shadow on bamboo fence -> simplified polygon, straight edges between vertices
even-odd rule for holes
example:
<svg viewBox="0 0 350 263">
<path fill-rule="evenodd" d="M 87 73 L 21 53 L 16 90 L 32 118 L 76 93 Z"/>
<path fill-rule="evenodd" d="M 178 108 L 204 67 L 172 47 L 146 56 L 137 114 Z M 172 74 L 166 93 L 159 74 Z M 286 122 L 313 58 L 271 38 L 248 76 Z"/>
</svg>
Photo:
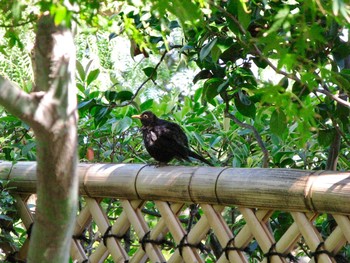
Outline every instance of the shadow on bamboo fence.
<svg viewBox="0 0 350 263">
<path fill-rule="evenodd" d="M 350 172 L 310 171 L 287 169 L 244 169 L 234 168 L 169 166 L 157 168 L 153 166 L 134 164 L 79 164 L 78 171 L 80 180 L 79 189 L 81 197 L 79 213 L 77 217 L 71 249 L 71 258 L 77 262 L 260 262 L 340 262 L 339 253 L 346 254 L 347 244 L 350 240 Z M 0 162 L 0 179 L 9 179 L 15 188 L 14 193 L 23 224 L 28 229 L 33 222 L 33 213 L 28 208 L 26 201 L 28 196 L 35 193 L 36 179 L 36 162 L 20 162 L 14 165 L 7 162 Z M 316 222 L 325 222 L 324 217 L 332 218 L 333 223 L 325 234 Z M 114 219 L 110 217 L 111 203 L 114 210 Z M 110 197 L 111 202 L 100 202 Z M 277 224 L 283 220 L 289 224 Z M 283 230 L 277 227 L 283 225 Z M 298 257 L 302 251 L 303 257 Z"/>
</svg>

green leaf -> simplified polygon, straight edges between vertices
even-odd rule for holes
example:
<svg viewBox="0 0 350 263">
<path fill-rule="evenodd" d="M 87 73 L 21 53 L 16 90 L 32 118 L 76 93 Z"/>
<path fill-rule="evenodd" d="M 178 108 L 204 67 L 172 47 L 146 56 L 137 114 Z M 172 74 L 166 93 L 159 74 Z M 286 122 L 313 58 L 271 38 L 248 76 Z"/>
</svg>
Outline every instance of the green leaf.
<svg viewBox="0 0 350 263">
<path fill-rule="evenodd" d="M 122 102 L 124 101 L 128 101 L 131 100 L 134 95 L 132 92 L 126 90 L 118 92 L 117 97 L 116 95 L 116 100 L 118 100 Z"/>
<path fill-rule="evenodd" d="M 347 107 L 340 104 L 338 104 L 336 108 L 335 115 L 336 117 L 340 119 L 344 126 L 345 127 L 349 125 L 350 119 L 349 120 L 350 114 L 350 109 Z"/>
<path fill-rule="evenodd" d="M 250 118 L 254 119 L 256 114 L 256 108 L 254 103 L 252 103 L 252 102 L 248 96 L 241 91 L 239 91 L 238 94 L 238 96 L 235 96 L 234 100 L 237 110 L 243 115 Z"/>
<path fill-rule="evenodd" d="M 274 32 L 276 32 L 282 27 L 285 22 L 285 21 L 290 14 L 290 10 L 288 6 L 286 5 L 285 4 L 284 8 L 279 10 L 276 16 L 275 15 L 276 20 L 265 34 L 266 35 L 268 35 Z"/>
<path fill-rule="evenodd" d="M 212 49 L 216 43 L 217 42 L 217 38 L 214 39 L 204 46 L 200 51 L 200 60 L 202 60 L 203 61 L 210 53 Z"/>
<path fill-rule="evenodd" d="M 152 77 L 153 80 L 157 79 L 157 72 L 156 72 L 154 67 L 145 67 L 147 68 L 143 68 L 143 71 L 147 77 L 150 77 L 148 78 Z"/>
<path fill-rule="evenodd" d="M 283 133 L 287 130 L 287 119 L 285 113 L 280 109 L 276 109 L 272 114 L 270 120 L 270 128 L 271 132 L 275 134 L 280 137 L 284 134 Z"/>
<path fill-rule="evenodd" d="M 350 55 L 350 46 L 348 42 L 340 42 L 339 44 L 338 42 L 336 46 L 335 44 L 333 51 L 332 49 L 332 53 L 336 59 L 337 60 L 342 60 L 348 56 Z M 344 70 L 343 68 L 342 72 Z"/>
<path fill-rule="evenodd" d="M 200 134 L 196 132 L 195 132 L 190 133 L 194 136 L 199 143 L 200 145 L 205 146 L 204 140 L 203 139 Z"/>
<path fill-rule="evenodd" d="M 149 99 L 147 100 L 140 105 L 140 108 L 142 112 L 151 108 L 153 104 L 154 100 L 153 99 Z"/>
<path fill-rule="evenodd" d="M 168 11 L 175 15 L 177 17 L 178 17 L 183 27 L 187 25 L 193 26 L 195 25 L 199 25 L 203 20 L 203 15 L 202 13 L 199 5 L 192 1 L 187 1 L 185 2 L 181 0 L 174 0 L 170 2 L 170 1 L 161 0 L 155 2 L 158 6 L 157 10 L 160 11 L 160 16 L 165 15 L 166 11 Z"/>
<path fill-rule="evenodd" d="M 31 142 L 25 145 L 22 149 L 22 155 L 25 156 L 36 146 L 36 142 L 34 141 Z"/>
<path fill-rule="evenodd" d="M 203 91 L 204 97 L 207 101 L 211 102 L 219 93 L 218 91 L 218 87 L 222 84 L 224 80 L 220 78 L 214 78 L 207 80 L 204 84 Z"/>
<path fill-rule="evenodd" d="M 310 93 L 310 91 L 307 86 L 298 82 L 295 82 L 292 87 L 292 91 L 298 98 L 303 99 Z"/>
<path fill-rule="evenodd" d="M 222 91 L 227 89 L 229 87 L 229 83 L 230 81 L 231 80 L 227 79 L 218 86 L 217 91 L 218 93 L 222 92 Z"/>
<path fill-rule="evenodd" d="M 213 76 L 210 70 L 204 69 L 206 70 L 202 70 L 198 73 L 196 75 L 193 80 L 193 83 L 196 84 L 199 80 L 203 79 L 207 79 Z"/>
<path fill-rule="evenodd" d="M 248 8 L 246 5 L 246 1 L 241 1 L 243 0 L 239 1 L 228 1 L 228 11 L 236 16 L 238 16 L 238 20 L 239 20 L 241 25 L 246 29 L 248 26 L 251 20 L 251 14 L 248 10 Z"/>
<path fill-rule="evenodd" d="M 80 92 L 84 93 L 85 89 L 85 86 L 84 85 L 80 83 L 76 83 L 76 86 Z"/>
<path fill-rule="evenodd" d="M 232 38 L 218 38 L 218 40 L 216 46 L 220 49 L 221 53 L 222 53 L 229 49 L 233 44 L 233 42 Z M 239 44 L 236 45 L 240 46 Z"/>
<path fill-rule="evenodd" d="M 332 71 L 332 78 L 334 82 L 335 83 L 341 88 L 344 90 L 350 91 L 350 81 L 342 74 L 337 73 Z"/>
<path fill-rule="evenodd" d="M 96 105 L 96 103 L 95 99 L 91 99 L 89 100 L 80 102 L 78 105 L 78 109 L 82 111 L 84 111 L 91 108 L 92 106 Z"/>
<path fill-rule="evenodd" d="M 334 0 L 332 1 L 333 3 L 332 7 L 333 13 L 336 17 L 337 15 L 338 17 L 340 7 L 342 4 L 342 0 Z"/>
<path fill-rule="evenodd" d="M 109 90 L 105 91 L 105 98 L 110 102 L 115 101 L 117 99 L 118 95 L 119 94 L 115 91 L 112 91 Z"/>
<path fill-rule="evenodd" d="M 119 134 L 125 132 L 132 124 L 132 119 L 129 117 L 124 117 L 124 118 L 112 124 L 112 130 L 114 134 Z"/>
<path fill-rule="evenodd" d="M 91 59 L 87 64 L 85 68 L 85 72 L 89 72 L 90 70 L 90 66 L 92 65 L 93 59 Z"/>
<path fill-rule="evenodd" d="M 98 69 L 94 69 L 96 70 L 93 70 L 88 74 L 87 79 L 87 85 L 89 85 L 98 78 L 99 74 L 100 74 L 100 70 Z"/>
<path fill-rule="evenodd" d="M 194 102 L 198 102 L 198 101 L 202 94 L 203 90 L 203 88 L 198 88 L 195 92 L 194 97 L 193 95 L 193 100 Z"/>
<path fill-rule="evenodd" d="M 287 89 L 289 84 L 288 78 L 287 77 L 283 77 L 279 82 L 278 85 L 284 88 L 285 89 Z"/>
<path fill-rule="evenodd" d="M 14 20 L 18 21 L 21 17 L 22 12 L 21 12 L 22 10 L 21 9 L 23 8 L 21 3 L 19 2 L 21 1 L 13 1 L 12 3 L 12 7 L 11 9 L 12 13 L 11 13 L 14 19 Z"/>
<path fill-rule="evenodd" d="M 54 11 L 54 21 L 55 25 L 59 25 L 66 19 L 67 15 L 67 11 L 66 7 L 61 5 L 57 5 Z"/>
<path fill-rule="evenodd" d="M 101 107 L 98 107 L 94 115 L 94 119 L 95 123 L 96 126 L 101 125 L 107 120 L 106 116 L 110 113 L 110 111 L 109 107 L 105 107 L 99 106 Z"/>
<path fill-rule="evenodd" d="M 254 62 L 259 68 L 264 69 L 268 66 L 268 63 L 264 60 L 259 57 L 254 57 L 253 60 Z"/>
<path fill-rule="evenodd" d="M 218 137 L 214 137 L 216 138 L 210 142 L 210 148 L 214 148 L 218 143 L 222 142 L 222 136 L 216 136 Z"/>
<path fill-rule="evenodd" d="M 326 129 L 322 130 L 319 130 L 318 133 L 318 138 L 317 136 L 318 141 L 321 146 L 326 147 L 330 145 L 333 141 L 335 137 L 336 133 L 336 130 L 334 129 Z"/>
<path fill-rule="evenodd" d="M 77 60 L 76 62 L 76 66 L 79 76 L 80 80 L 85 81 L 86 75 L 85 71 L 81 63 Z"/>
<path fill-rule="evenodd" d="M 217 63 L 217 62 L 219 58 L 222 53 L 220 49 L 220 47 L 219 49 L 216 45 L 214 46 L 213 47 L 211 51 L 212 61 L 216 63 Z"/>
<path fill-rule="evenodd" d="M 298 64 L 297 61 L 298 57 L 297 54 L 296 54 L 286 53 L 288 54 L 281 55 L 280 60 L 278 62 L 278 68 L 281 68 L 286 67 L 286 69 L 290 71 Z"/>
<path fill-rule="evenodd" d="M 0 117 L 0 122 L 14 122 L 19 120 L 19 119 L 11 115 L 6 116 Z"/>
</svg>

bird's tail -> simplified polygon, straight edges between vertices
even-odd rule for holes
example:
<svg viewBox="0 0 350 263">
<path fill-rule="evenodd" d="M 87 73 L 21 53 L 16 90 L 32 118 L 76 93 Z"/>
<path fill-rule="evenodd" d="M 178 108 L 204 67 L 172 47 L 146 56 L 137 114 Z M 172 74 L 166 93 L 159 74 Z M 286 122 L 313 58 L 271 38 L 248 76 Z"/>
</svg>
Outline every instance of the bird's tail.
<svg viewBox="0 0 350 263">
<path fill-rule="evenodd" d="M 213 164 L 200 155 L 190 150 L 189 151 L 189 157 L 191 157 L 199 160 L 209 165 L 209 166 L 213 166 Z"/>
</svg>

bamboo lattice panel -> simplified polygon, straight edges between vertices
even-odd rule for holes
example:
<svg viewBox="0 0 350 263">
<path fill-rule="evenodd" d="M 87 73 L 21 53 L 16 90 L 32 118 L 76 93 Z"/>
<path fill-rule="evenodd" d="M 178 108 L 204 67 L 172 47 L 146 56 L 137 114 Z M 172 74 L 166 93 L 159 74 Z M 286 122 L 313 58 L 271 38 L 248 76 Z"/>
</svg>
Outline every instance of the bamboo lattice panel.
<svg viewBox="0 0 350 263">
<path fill-rule="evenodd" d="M 171 203 L 160 201 L 155 201 L 155 210 L 160 213 L 156 223 L 151 226 L 145 219 L 149 214 L 141 212 L 146 202 L 139 200 L 120 200 L 122 211 L 117 219 L 109 220 L 104 209 L 95 198 L 84 198 L 85 205 L 78 215 L 72 241 L 71 254 L 72 258 L 78 262 L 104 262 L 108 258 L 116 262 L 263 262 L 301 262 L 297 255 L 301 245 L 311 258 L 303 257 L 304 262 L 338 262 L 335 258 L 337 254 L 350 239 L 350 221 L 348 216 L 340 215 L 333 215 L 337 224 L 329 236 L 324 238 L 316 228 L 314 224 L 317 214 L 297 212 L 290 212 L 293 221 L 277 242 L 267 223 L 273 212 L 272 210 L 259 210 L 240 207 L 236 209 L 246 222 L 236 229 L 231 229 L 223 216 L 224 206 L 201 204 L 202 215 L 196 219 L 190 230 L 186 229 L 188 222 L 184 223 L 179 219 L 185 214 L 188 218 L 188 206 L 181 203 Z M 34 220 L 23 199 L 17 196 L 17 204 L 19 205 L 23 221 L 28 228 Z M 213 238 L 218 241 L 220 253 L 216 256 L 209 241 Z M 253 253 L 248 248 L 255 242 L 259 247 L 259 253 Z M 92 237 L 88 230 L 93 223 L 96 228 Z M 128 248 L 126 240 L 130 238 L 134 240 L 130 243 L 133 249 Z M 129 228 L 133 230 L 126 238 Z M 252 253 L 255 257 L 251 257 Z"/>
<path fill-rule="evenodd" d="M 79 262 L 190 262 L 340 262 L 338 256 L 350 240 L 350 201 L 350 184 L 349 173 L 318 172 L 281 169 L 247 169 L 196 167 L 166 167 L 158 168 L 141 165 L 114 165 L 98 164 L 88 165 L 80 164 L 79 169 L 80 183 L 81 205 L 72 240 L 71 257 Z M 15 165 L 5 177 L 3 166 L 0 162 L 0 178 L 13 179 L 17 191 L 16 198 L 23 223 L 28 230 L 33 221 L 33 214 L 28 210 L 26 202 L 28 195 L 35 192 L 35 163 L 20 163 Z M 317 222 L 330 214 L 335 219 L 328 233 L 324 233 Z M 110 218 L 110 207 L 106 207 L 106 198 L 114 198 L 112 204 L 118 204 L 114 218 Z M 278 229 L 275 225 L 284 218 L 288 218 L 287 229 Z M 299 257 L 301 250 L 306 257 Z"/>
</svg>

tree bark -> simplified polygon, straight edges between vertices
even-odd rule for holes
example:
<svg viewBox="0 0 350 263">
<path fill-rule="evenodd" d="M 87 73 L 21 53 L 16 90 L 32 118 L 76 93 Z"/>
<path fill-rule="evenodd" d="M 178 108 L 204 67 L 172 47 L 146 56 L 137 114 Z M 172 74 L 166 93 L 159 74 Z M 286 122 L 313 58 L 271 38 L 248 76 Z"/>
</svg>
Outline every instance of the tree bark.
<svg viewBox="0 0 350 263">
<path fill-rule="evenodd" d="M 39 20 L 34 51 L 34 63 L 35 87 L 33 93 L 27 94 L 11 82 L 0 77 L 0 103 L 11 113 L 28 123 L 35 133 L 37 146 L 37 204 L 35 213 L 35 221 L 30 239 L 30 244 L 27 262 L 68 262 L 70 247 L 78 201 L 78 178 L 76 173 L 77 161 L 77 107 L 75 87 L 75 47 L 72 34 L 67 28 L 56 26 L 50 16 L 43 15 Z"/>
</svg>

